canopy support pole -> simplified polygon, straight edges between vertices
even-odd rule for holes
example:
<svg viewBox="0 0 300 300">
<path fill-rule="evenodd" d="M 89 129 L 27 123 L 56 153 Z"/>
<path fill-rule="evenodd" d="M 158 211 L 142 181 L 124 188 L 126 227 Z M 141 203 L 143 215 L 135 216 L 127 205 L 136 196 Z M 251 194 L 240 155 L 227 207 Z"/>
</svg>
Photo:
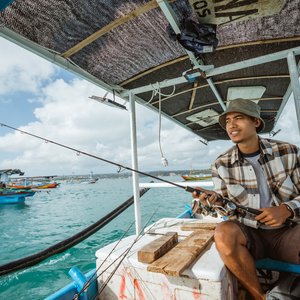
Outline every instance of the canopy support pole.
<svg viewBox="0 0 300 300">
<path fill-rule="evenodd" d="M 168 1 L 166 0 L 157 0 L 157 2 L 170 24 L 176 34 L 180 34 L 181 32 L 179 22 L 175 14 Z M 224 111 L 226 110 L 226 106 L 216 87 L 213 82 L 212 78 L 207 78 L 208 85 L 209 85 L 212 91 L 216 97 L 221 106 Z M 185 50 L 194 66 L 202 70 L 206 67 L 200 59 L 199 62 L 194 53 L 188 50 Z"/>
<path fill-rule="evenodd" d="M 291 84 L 293 92 L 295 106 L 297 118 L 298 127 L 299 133 L 300 131 L 300 91 L 299 74 L 296 62 L 295 55 L 293 51 L 290 51 L 287 56 L 287 59 L 290 76 L 291 80 Z"/>
<path fill-rule="evenodd" d="M 130 118 L 131 140 L 131 149 L 132 165 L 132 169 L 134 170 L 138 170 L 137 148 L 136 125 L 135 99 L 135 96 L 131 93 L 129 93 L 130 113 Z M 141 230 L 141 220 L 140 205 L 139 180 L 139 176 L 137 172 L 132 172 L 134 203 L 135 223 L 136 233 L 137 237 L 140 234 Z"/>
</svg>

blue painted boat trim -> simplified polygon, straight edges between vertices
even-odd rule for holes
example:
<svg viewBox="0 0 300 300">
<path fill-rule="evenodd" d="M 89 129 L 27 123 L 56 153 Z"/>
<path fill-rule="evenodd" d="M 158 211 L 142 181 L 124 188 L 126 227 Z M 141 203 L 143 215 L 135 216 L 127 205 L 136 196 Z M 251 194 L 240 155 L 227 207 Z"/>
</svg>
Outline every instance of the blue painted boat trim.
<svg viewBox="0 0 300 300">
<path fill-rule="evenodd" d="M 83 277 L 82 278 L 82 274 L 79 270 L 78 277 L 80 278 L 80 282 L 76 282 L 74 281 L 44 299 L 47 300 L 72 300 L 75 294 L 77 294 L 81 289 L 83 282 L 81 281 Z M 97 284 L 97 280 L 93 280 L 93 281 L 89 287 L 86 292 L 82 293 L 79 298 L 79 300 L 89 300 L 94 299 L 98 291 Z M 95 274 L 96 270 L 97 269 L 93 269 L 84 275 L 87 280 L 89 280 Z M 70 271 L 73 270 L 76 274 L 76 269 L 75 271 L 73 267 Z M 74 274 L 73 272 L 73 278 Z"/>
<path fill-rule="evenodd" d="M 8 192 L 4 192 L 4 193 L 0 195 L 0 204 L 8 204 L 23 203 L 25 202 L 25 198 L 33 196 L 36 193 L 33 191 L 29 191 L 31 192 L 14 192 L 16 193 Z"/>
<path fill-rule="evenodd" d="M 8 5 L 12 3 L 14 0 L 3 0 L 1 1 L 0 2 L 0 11 L 5 9 Z"/>
<path fill-rule="evenodd" d="M 181 218 L 191 218 L 192 216 L 192 210 L 190 205 L 188 204 L 185 205 L 185 210 L 179 215 L 175 218 L 183 219 Z"/>
<path fill-rule="evenodd" d="M 256 268 L 260 269 L 271 270 L 282 272 L 288 272 L 300 274 L 300 264 L 293 264 L 282 261 L 275 260 L 267 258 L 265 259 L 258 260 L 255 262 Z"/>
</svg>

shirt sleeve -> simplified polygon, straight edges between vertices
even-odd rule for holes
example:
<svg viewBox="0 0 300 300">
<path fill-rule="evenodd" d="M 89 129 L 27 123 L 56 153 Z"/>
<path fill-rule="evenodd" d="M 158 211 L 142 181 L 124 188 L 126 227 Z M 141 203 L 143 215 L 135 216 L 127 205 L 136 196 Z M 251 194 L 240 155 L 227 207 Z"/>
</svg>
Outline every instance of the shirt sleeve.
<svg viewBox="0 0 300 300">
<path fill-rule="evenodd" d="M 211 168 L 212 172 L 212 180 L 214 184 L 214 191 L 220 195 L 224 198 L 226 198 L 228 197 L 228 193 L 227 190 L 226 185 L 223 179 L 220 177 L 219 172 L 218 170 L 216 161 L 212 164 Z"/>
<path fill-rule="evenodd" d="M 285 202 L 285 205 L 288 205 L 293 211 L 294 215 L 294 219 L 295 219 L 300 221 L 300 149 L 298 148 L 297 147 L 297 152 L 295 166 L 292 172 L 291 177 L 291 178 L 298 193 L 298 196 L 294 197 L 292 200 Z"/>
</svg>

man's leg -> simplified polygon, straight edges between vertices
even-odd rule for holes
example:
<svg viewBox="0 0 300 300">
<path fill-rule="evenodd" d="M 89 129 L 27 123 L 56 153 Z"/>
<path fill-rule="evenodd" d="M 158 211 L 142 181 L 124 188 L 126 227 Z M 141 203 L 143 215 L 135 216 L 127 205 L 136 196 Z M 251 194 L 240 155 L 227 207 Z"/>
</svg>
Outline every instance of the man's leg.
<svg viewBox="0 0 300 300">
<path fill-rule="evenodd" d="M 247 248 L 247 241 L 245 236 L 239 226 L 233 222 L 223 222 L 217 225 L 215 232 L 215 236 L 214 236 L 217 249 L 223 261 L 226 266 L 237 278 L 240 282 L 249 292 L 255 300 L 260 300 L 265 299 L 265 295 L 259 282 L 256 274 L 256 270 L 254 260 Z"/>
<path fill-rule="evenodd" d="M 268 254 L 272 258 L 295 264 L 300 264 L 300 223 L 294 227 L 291 228 L 287 227 L 279 230 L 272 236 L 272 240 L 270 242 L 271 247 L 272 251 Z"/>
</svg>

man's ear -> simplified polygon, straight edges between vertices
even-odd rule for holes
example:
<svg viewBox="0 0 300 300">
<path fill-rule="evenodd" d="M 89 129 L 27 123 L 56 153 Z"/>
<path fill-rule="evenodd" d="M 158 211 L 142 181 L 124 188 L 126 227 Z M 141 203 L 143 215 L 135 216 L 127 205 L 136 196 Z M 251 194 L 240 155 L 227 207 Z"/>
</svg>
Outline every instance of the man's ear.
<svg viewBox="0 0 300 300">
<path fill-rule="evenodd" d="M 260 125 L 262 121 L 258 118 L 255 118 L 255 126 L 257 129 Z"/>
</svg>

